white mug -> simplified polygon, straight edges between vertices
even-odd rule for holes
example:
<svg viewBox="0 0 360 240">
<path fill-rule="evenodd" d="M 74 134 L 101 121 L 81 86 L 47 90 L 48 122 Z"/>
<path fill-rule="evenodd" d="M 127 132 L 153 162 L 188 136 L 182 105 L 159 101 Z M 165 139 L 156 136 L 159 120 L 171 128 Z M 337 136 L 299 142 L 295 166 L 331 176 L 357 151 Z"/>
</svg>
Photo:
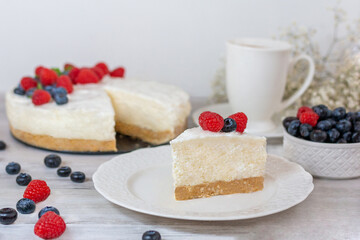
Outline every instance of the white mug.
<svg viewBox="0 0 360 240">
<path fill-rule="evenodd" d="M 229 102 L 233 112 L 244 112 L 249 118 L 247 129 L 250 132 L 265 132 L 273 129 L 277 126 L 270 120 L 274 113 L 282 110 L 290 105 L 295 101 L 303 94 L 310 84 L 313 78 L 315 69 L 314 61 L 309 55 L 302 54 L 291 60 L 291 50 L 292 46 L 286 42 L 268 39 L 254 38 L 243 38 L 227 41 L 226 76 L 226 86 Z M 302 86 L 290 97 L 286 100 L 282 101 L 284 93 L 288 70 L 291 67 L 300 59 L 308 60 L 309 68 L 308 74 Z"/>
</svg>

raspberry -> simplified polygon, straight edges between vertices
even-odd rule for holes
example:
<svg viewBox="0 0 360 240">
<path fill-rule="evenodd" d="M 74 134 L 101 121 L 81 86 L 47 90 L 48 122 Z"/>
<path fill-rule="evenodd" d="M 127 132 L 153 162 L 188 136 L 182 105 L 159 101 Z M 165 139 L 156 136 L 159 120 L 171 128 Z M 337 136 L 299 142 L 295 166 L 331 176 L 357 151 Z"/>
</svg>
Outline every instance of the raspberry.
<svg viewBox="0 0 360 240">
<path fill-rule="evenodd" d="M 300 119 L 300 115 L 305 112 L 312 112 L 314 111 L 310 108 L 306 106 L 303 106 L 299 108 L 297 114 L 297 118 Z"/>
<path fill-rule="evenodd" d="M 56 86 L 58 87 L 62 87 L 66 89 L 66 90 L 69 94 L 73 92 L 73 85 L 71 79 L 66 75 L 62 75 L 60 76 L 59 76 L 56 82 Z"/>
<path fill-rule="evenodd" d="M 121 67 L 114 69 L 111 73 L 110 71 L 110 76 L 113 77 L 118 77 L 123 78 L 125 73 L 125 69 L 122 67 Z"/>
<path fill-rule="evenodd" d="M 84 69 L 81 69 L 75 80 L 75 82 L 80 84 L 95 83 L 99 82 L 99 78 L 95 73 L 95 72 L 90 69 L 86 68 L 82 68 Z"/>
<path fill-rule="evenodd" d="M 201 129 L 206 130 L 214 132 L 218 132 L 222 129 L 224 125 L 224 121 L 223 117 L 216 113 L 208 111 L 204 111 L 206 112 L 201 113 L 199 117 L 199 125 L 203 128 Z"/>
<path fill-rule="evenodd" d="M 41 72 L 44 68 L 43 66 L 40 66 L 36 67 L 35 71 L 35 75 L 39 77 Z"/>
<path fill-rule="evenodd" d="M 37 83 L 33 78 L 29 77 L 24 77 L 22 78 L 20 83 L 23 89 L 27 91 L 28 89 L 37 87 Z"/>
<path fill-rule="evenodd" d="M 54 84 L 56 81 L 56 80 L 58 77 L 57 73 L 53 70 L 45 68 L 43 68 L 40 73 L 40 80 L 43 86 L 46 86 Z"/>
<path fill-rule="evenodd" d="M 75 66 L 69 63 L 65 63 L 64 68 L 65 71 L 69 71 L 74 68 L 75 68 Z"/>
<path fill-rule="evenodd" d="M 302 124 L 304 124 L 306 123 L 312 126 L 313 127 L 315 127 L 319 118 L 319 117 L 315 112 L 311 111 L 312 112 L 308 111 L 307 112 L 303 112 L 300 116 L 300 119 L 299 119 Z"/>
<path fill-rule="evenodd" d="M 108 68 L 106 64 L 102 62 L 99 63 L 94 66 L 97 67 L 98 67 L 103 70 L 104 74 L 108 74 L 109 72 Z"/>
<path fill-rule="evenodd" d="M 100 68 L 98 67 L 94 67 L 90 69 L 99 77 L 100 81 L 105 75 L 104 71 Z"/>
<path fill-rule="evenodd" d="M 41 217 L 35 225 L 34 227 L 34 231 L 35 235 L 36 235 L 43 239 L 52 239 L 60 237 L 64 232 L 66 229 L 66 224 L 62 218 L 62 217 L 51 211 L 49 211 L 44 214 Z"/>
<path fill-rule="evenodd" d="M 233 114 L 228 117 L 229 118 L 231 118 L 235 120 L 237 125 L 236 131 L 242 133 L 243 133 L 247 125 L 248 118 L 247 117 L 243 112 L 240 112 Z"/>
<path fill-rule="evenodd" d="M 51 97 L 50 93 L 44 90 L 35 90 L 32 97 L 32 101 L 34 105 L 42 105 L 47 103 L 50 102 L 51 98 Z"/>
<path fill-rule="evenodd" d="M 80 71 L 81 70 L 75 67 L 73 68 L 69 71 L 68 75 L 71 80 L 74 85 L 76 82 L 75 80 Z"/>
<path fill-rule="evenodd" d="M 49 196 L 51 191 L 45 181 L 41 180 L 32 180 L 28 185 L 24 192 L 23 197 L 26 198 L 33 200 L 36 203 L 46 200 L 48 196 Z"/>
</svg>

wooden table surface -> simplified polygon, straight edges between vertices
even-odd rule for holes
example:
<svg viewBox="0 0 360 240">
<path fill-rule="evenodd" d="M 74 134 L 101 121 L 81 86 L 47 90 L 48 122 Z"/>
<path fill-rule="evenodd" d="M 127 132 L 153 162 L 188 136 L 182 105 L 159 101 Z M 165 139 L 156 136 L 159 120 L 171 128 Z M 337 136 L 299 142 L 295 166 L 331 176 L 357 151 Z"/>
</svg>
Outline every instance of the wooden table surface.
<svg viewBox="0 0 360 240">
<path fill-rule="evenodd" d="M 4 140 L 8 146 L 5 151 L 0 151 L 0 208 L 7 207 L 15 208 L 16 203 L 22 196 L 25 187 L 18 186 L 15 181 L 16 176 L 6 174 L 5 167 L 8 162 L 14 161 L 21 164 L 23 172 L 29 173 L 33 178 L 46 180 L 52 191 L 50 197 L 44 202 L 38 204 L 35 213 L 28 215 L 19 214 L 16 222 L 11 225 L 0 225 L 0 239 L 38 239 L 32 231 L 37 220 L 38 211 L 42 208 L 49 205 L 57 207 L 60 211 L 67 225 L 67 230 L 60 239 L 141 239 L 142 233 L 147 230 L 152 229 L 159 231 L 164 240 L 179 239 L 302 239 L 360 239 L 360 179 L 340 180 L 314 179 L 315 188 L 309 197 L 303 202 L 283 212 L 264 217 L 248 220 L 217 222 L 208 222 L 176 220 L 152 216 L 131 211 L 113 204 L 104 199 L 94 188 L 91 177 L 99 165 L 111 159 L 115 155 L 105 155 L 99 156 L 60 154 L 63 161 L 62 165 L 70 166 L 74 170 L 84 171 L 87 176 L 86 182 L 81 184 L 71 182 L 69 178 L 61 178 L 57 176 L 56 169 L 47 169 L 43 163 L 44 157 L 51 152 L 36 149 L 26 146 L 14 140 L 10 135 L 4 107 L 4 96 L 0 94 L 0 140 Z M 268 152 L 281 155 L 282 149 L 280 140 L 268 141 Z M 194 108 L 205 104 L 205 99 L 193 99 Z"/>
</svg>

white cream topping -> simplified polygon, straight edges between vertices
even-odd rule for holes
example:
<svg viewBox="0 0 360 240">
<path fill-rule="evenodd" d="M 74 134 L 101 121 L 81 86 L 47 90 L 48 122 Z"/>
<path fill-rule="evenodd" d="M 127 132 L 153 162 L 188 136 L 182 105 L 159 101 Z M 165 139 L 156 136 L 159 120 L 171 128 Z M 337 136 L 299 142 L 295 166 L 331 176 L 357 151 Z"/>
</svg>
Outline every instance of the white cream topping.
<svg viewBox="0 0 360 240">
<path fill-rule="evenodd" d="M 218 181 L 230 181 L 238 179 L 253 177 L 263 176 L 265 172 L 266 155 L 266 138 L 255 136 L 248 134 L 242 134 L 234 132 L 229 133 L 204 131 L 200 128 L 193 128 L 187 130 L 171 142 L 173 162 L 173 174 L 175 186 L 185 186 Z"/>
</svg>

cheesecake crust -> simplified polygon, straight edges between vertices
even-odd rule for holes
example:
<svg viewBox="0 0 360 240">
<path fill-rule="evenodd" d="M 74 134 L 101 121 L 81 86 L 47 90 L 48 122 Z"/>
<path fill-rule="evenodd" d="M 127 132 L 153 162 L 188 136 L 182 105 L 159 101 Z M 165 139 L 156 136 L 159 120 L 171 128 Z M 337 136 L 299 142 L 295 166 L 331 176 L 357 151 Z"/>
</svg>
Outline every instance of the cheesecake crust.
<svg viewBox="0 0 360 240">
<path fill-rule="evenodd" d="M 55 138 L 51 136 L 45 135 L 39 135 L 30 133 L 20 130 L 14 128 L 10 125 L 10 130 L 13 135 L 18 139 L 30 145 L 47 149 L 51 150 L 62 151 L 90 152 L 104 152 L 117 151 L 116 146 L 116 141 L 114 136 L 114 140 L 103 141 L 95 140 L 75 139 Z"/>
<path fill-rule="evenodd" d="M 140 127 L 140 126 L 129 124 L 116 120 L 116 124 L 115 128 L 116 132 L 133 137 L 138 138 L 139 138 L 144 141 L 156 145 L 165 143 L 173 139 L 179 135 L 186 129 L 187 124 L 186 120 L 184 123 L 180 124 L 175 127 L 174 131 L 166 130 L 168 131 L 155 131 L 148 129 Z"/>
<path fill-rule="evenodd" d="M 175 188 L 175 200 L 187 200 L 197 198 L 209 197 L 219 195 L 225 195 L 239 193 L 249 193 L 262 190 L 263 186 L 264 179 L 261 175 L 260 177 L 253 177 L 230 181 L 219 181 L 208 183 L 201 184 L 190 186 L 180 186 Z"/>
</svg>

